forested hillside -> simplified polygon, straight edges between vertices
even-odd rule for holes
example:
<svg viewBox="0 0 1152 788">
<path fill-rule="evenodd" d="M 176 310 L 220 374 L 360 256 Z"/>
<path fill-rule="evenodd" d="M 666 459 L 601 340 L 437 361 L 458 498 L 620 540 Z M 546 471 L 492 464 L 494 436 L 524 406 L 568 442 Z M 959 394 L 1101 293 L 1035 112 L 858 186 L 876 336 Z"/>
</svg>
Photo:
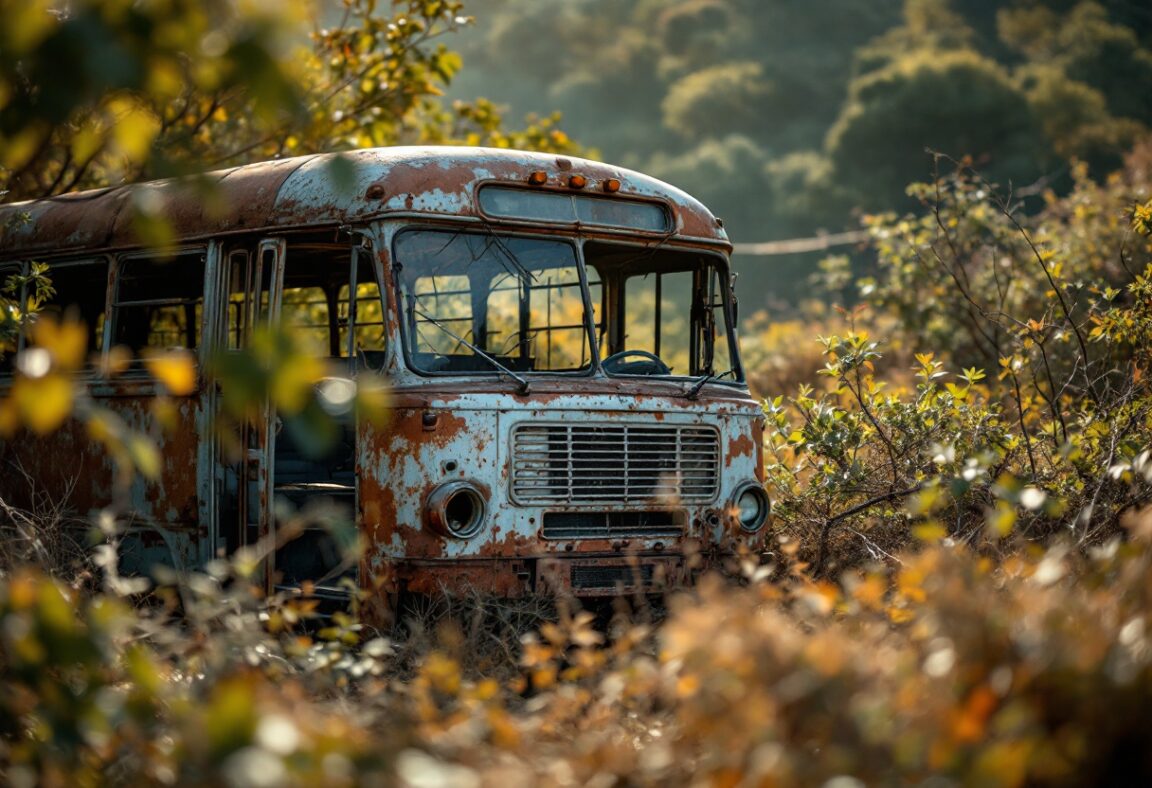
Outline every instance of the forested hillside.
<svg viewBox="0 0 1152 788">
<path fill-rule="evenodd" d="M 1119 166 L 1121 155 L 1152 123 L 1152 8 L 1129 0 L 956 0 L 831 0 L 814 7 L 791 0 L 677 0 L 621 3 L 614 0 L 477 0 L 468 6 L 476 24 L 458 38 L 465 66 L 450 95 L 469 97 L 480 94 L 511 108 L 510 115 L 561 110 L 566 130 L 607 159 L 652 172 L 700 197 L 722 216 L 737 242 L 763 241 L 859 227 L 861 213 L 908 209 L 905 184 L 928 177 L 933 164 L 925 149 L 972 158 L 989 180 L 1035 195 L 1046 188 L 1069 189 L 1071 160 L 1085 161 L 1096 176 Z M 792 282 L 781 301 L 791 300 L 819 257 L 777 260 L 738 258 L 743 296 L 757 309 L 770 279 L 779 291 L 781 269 Z"/>
</svg>

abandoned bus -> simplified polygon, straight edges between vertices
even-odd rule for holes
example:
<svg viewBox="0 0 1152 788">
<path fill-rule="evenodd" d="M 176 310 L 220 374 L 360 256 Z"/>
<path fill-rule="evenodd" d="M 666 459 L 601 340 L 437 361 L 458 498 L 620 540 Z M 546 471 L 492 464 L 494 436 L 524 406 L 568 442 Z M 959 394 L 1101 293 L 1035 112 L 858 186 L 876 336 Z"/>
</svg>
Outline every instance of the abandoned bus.
<svg viewBox="0 0 1152 788">
<path fill-rule="evenodd" d="M 349 377 L 377 376 L 391 392 L 387 420 L 346 420 L 337 447 L 318 459 L 304 454 L 273 413 L 246 433 L 240 457 L 221 451 L 219 386 L 202 377 L 192 393 L 176 399 L 175 426 L 160 437 L 163 462 L 157 480 L 133 482 L 122 562 L 141 571 L 156 563 L 191 569 L 276 532 L 278 501 L 304 505 L 317 496 L 347 504 L 365 547 L 353 572 L 362 588 L 427 592 L 468 587 L 509 597 L 543 590 L 591 596 L 684 583 L 743 542 L 757 543 L 769 515 L 761 456 L 762 410 L 749 394 L 737 349 L 729 242 L 720 220 L 687 194 L 643 174 L 588 160 L 509 150 L 431 147 L 373 149 L 271 161 L 212 173 L 197 180 L 146 183 L 0 207 L 0 279 L 46 262 L 55 290 L 52 307 L 77 315 L 89 327 L 94 358 L 125 346 L 137 355 L 176 346 L 194 351 L 200 365 L 212 354 L 243 350 L 258 322 L 273 320 Z M 28 503 L 28 484 L 83 516 L 109 504 L 115 464 L 76 420 L 44 438 L 21 433 L 0 443 L 0 497 Z M 162 390 L 142 365 L 106 379 L 94 363 L 82 380 L 91 400 L 118 413 L 132 427 L 159 436 L 150 407 Z M 306 534 L 278 551 L 269 582 L 330 581 L 337 562 L 323 539 Z M 163 208 L 177 244 L 162 255 L 140 244 L 130 205 L 144 197 Z M 0 366 L 0 398 L 11 389 L 12 357 Z M 216 196 L 215 208 L 200 197 L 205 182 Z"/>
</svg>

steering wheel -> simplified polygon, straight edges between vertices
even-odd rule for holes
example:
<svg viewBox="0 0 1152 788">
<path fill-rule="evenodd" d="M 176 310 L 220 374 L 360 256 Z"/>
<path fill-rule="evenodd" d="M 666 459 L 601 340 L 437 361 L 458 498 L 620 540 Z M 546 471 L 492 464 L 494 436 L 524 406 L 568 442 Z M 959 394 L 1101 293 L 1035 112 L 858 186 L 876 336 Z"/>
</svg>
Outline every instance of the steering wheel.
<svg viewBox="0 0 1152 788">
<path fill-rule="evenodd" d="M 656 355 L 648 351 L 635 349 L 627 349 L 610 355 L 601 361 L 601 366 L 608 372 L 618 374 L 647 375 L 666 375 L 671 374 L 671 368 Z M 631 356 L 641 357 L 642 361 L 626 362 L 622 360 Z"/>
</svg>

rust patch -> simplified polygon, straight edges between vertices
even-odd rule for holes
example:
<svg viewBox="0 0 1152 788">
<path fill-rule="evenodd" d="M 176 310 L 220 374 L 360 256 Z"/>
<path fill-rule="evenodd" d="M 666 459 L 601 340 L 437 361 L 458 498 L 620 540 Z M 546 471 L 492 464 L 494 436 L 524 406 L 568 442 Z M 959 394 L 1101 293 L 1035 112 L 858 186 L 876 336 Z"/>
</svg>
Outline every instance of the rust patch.
<svg viewBox="0 0 1152 788">
<path fill-rule="evenodd" d="M 115 500 L 116 463 L 103 445 L 91 438 L 84 423 L 73 418 L 47 437 L 24 433 L 0 443 L 0 496 L 21 507 L 32 508 L 51 502 L 63 503 L 67 509 L 83 515 L 120 502 Z M 150 408 L 154 398 L 141 396 L 97 397 L 100 405 L 116 413 L 131 427 L 148 434 L 161 450 L 160 476 L 153 482 L 136 477 L 124 503 L 131 512 L 163 528 L 196 531 L 200 529 L 197 455 L 200 443 L 195 424 L 195 404 L 192 400 L 181 401 L 176 410 L 178 421 L 171 433 L 162 433 L 154 427 Z M 29 486 L 28 479 L 35 483 L 35 493 Z"/>
<path fill-rule="evenodd" d="M 752 439 L 754 446 L 754 469 L 755 477 L 762 485 L 766 480 L 766 474 L 764 458 L 764 435 L 766 423 L 764 416 L 760 416 L 752 420 Z"/>
<path fill-rule="evenodd" d="M 402 566 L 397 572 L 407 590 L 414 593 L 435 594 L 447 591 L 461 593 L 469 590 L 509 598 L 515 598 L 532 592 L 532 570 L 528 562 L 512 559 L 506 560 L 464 561 L 445 562 L 433 565 L 415 563 Z"/>
<path fill-rule="evenodd" d="M 0 222 L 6 222 L 11 213 L 28 213 L 30 222 L 13 222 L 13 231 L 0 235 L 0 252 L 21 252 L 117 249 L 139 245 L 131 202 L 137 196 L 159 204 L 176 237 L 183 239 L 200 238 L 216 232 L 267 226 L 271 220 L 279 187 L 310 157 L 300 157 L 253 164 L 182 180 L 169 180 L 68 194 L 37 201 L 0 206 Z"/>
<path fill-rule="evenodd" d="M 429 160 L 420 164 L 398 163 L 391 166 L 380 180 L 371 185 L 378 186 L 383 190 L 385 199 L 399 195 L 405 195 L 409 209 L 414 195 L 437 189 L 450 194 L 467 194 L 476 180 L 475 168 L 470 164 L 438 164 Z"/>
<path fill-rule="evenodd" d="M 751 456 L 754 452 L 755 442 L 752 435 L 741 433 L 729 440 L 728 449 L 728 456 L 726 459 L 726 464 L 731 464 L 731 459 L 735 457 Z"/>
<path fill-rule="evenodd" d="M 408 445 L 408 451 L 415 451 L 422 443 L 438 447 L 443 447 L 468 428 L 464 418 L 449 411 L 438 409 L 434 410 L 411 408 L 398 408 L 391 423 L 390 442 L 394 447 L 399 440 Z M 431 428 L 425 427 L 424 414 L 430 412 L 436 416 L 435 426 Z"/>
<path fill-rule="evenodd" d="M 514 530 L 505 535 L 503 539 L 496 539 L 501 529 L 497 526 L 492 529 L 491 538 L 479 546 L 478 555 L 485 557 L 500 557 L 533 555 L 541 550 L 542 544 L 541 540 L 519 533 Z"/>
</svg>

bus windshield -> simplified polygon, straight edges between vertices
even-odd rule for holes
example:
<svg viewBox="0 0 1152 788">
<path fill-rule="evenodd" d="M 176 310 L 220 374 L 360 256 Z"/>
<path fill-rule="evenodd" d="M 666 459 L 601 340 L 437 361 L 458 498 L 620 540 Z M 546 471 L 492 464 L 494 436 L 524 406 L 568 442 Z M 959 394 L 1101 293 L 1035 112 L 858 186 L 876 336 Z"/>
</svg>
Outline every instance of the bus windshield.
<svg viewBox="0 0 1152 788">
<path fill-rule="evenodd" d="M 427 374 L 574 373 L 591 372 L 594 356 L 606 375 L 663 376 L 742 380 L 730 325 L 730 289 L 725 259 L 719 255 L 589 240 L 580 247 L 568 240 L 440 230 L 405 230 L 395 237 L 395 259 L 407 355 L 414 370 Z"/>
<path fill-rule="evenodd" d="M 443 231 L 417 230 L 400 233 L 395 242 L 395 257 L 406 328 L 405 337 L 409 360 L 416 370 L 428 373 L 497 372 L 502 368 L 516 372 L 577 372 L 591 369 L 592 349 L 586 316 L 586 302 L 575 246 L 565 241 Z"/>
</svg>

